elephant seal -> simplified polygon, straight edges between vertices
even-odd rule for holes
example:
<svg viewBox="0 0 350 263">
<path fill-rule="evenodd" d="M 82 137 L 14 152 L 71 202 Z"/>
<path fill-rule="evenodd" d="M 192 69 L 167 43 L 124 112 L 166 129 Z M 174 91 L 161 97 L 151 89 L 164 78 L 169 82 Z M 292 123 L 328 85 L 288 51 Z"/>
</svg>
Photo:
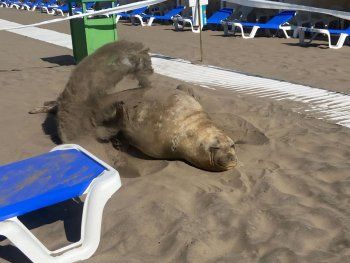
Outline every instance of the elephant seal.
<svg viewBox="0 0 350 263">
<path fill-rule="evenodd" d="M 205 112 L 199 102 L 193 97 L 181 86 L 176 89 L 172 89 L 168 87 L 164 87 L 158 86 L 146 89 L 127 90 L 116 94 L 110 95 L 106 98 L 99 101 L 106 106 L 112 114 L 106 118 L 106 114 L 103 114 L 104 119 L 97 124 L 97 137 L 103 140 L 108 140 L 120 132 L 127 140 L 132 145 L 151 157 L 162 159 L 180 159 L 185 160 L 197 167 L 205 170 L 214 171 L 223 171 L 228 170 L 236 166 L 237 160 L 234 142 L 221 130 L 217 128 Z M 102 124 L 108 124 L 113 124 L 108 126 Z"/>
<path fill-rule="evenodd" d="M 176 159 L 185 160 L 199 168 L 211 171 L 223 171 L 234 168 L 237 163 L 234 141 L 221 130 L 215 126 L 193 95 L 192 89 L 185 85 L 181 85 L 176 88 L 171 88 L 150 82 L 148 76 L 152 74 L 152 70 L 148 53 L 146 54 L 142 45 L 124 41 L 106 45 L 81 62 L 72 73 L 71 78 L 57 101 L 57 113 L 59 136 L 64 143 L 77 141 L 79 137 L 94 136 L 98 141 L 110 142 L 117 134 L 121 133 L 129 143 L 151 157 L 162 159 Z M 112 92 L 115 85 L 122 77 L 130 74 L 135 76 L 140 84 L 140 88 L 132 89 L 119 92 Z M 43 107 L 38 112 L 49 111 L 55 108 L 54 102 L 50 102 Z"/>
</svg>

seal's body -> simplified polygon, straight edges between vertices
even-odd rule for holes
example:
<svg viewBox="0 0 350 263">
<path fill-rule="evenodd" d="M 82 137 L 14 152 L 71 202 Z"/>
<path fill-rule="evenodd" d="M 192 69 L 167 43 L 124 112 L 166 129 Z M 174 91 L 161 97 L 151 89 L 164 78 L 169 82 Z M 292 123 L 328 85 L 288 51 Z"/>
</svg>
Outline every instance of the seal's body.
<svg viewBox="0 0 350 263">
<path fill-rule="evenodd" d="M 223 131 L 217 128 L 204 111 L 202 107 L 196 99 L 183 90 L 157 86 L 147 89 L 128 90 L 114 95 L 110 95 L 107 99 L 109 102 L 113 102 L 116 107 L 116 129 L 110 134 L 112 137 L 115 132 L 121 132 L 129 143 L 151 157 L 166 159 L 180 159 L 185 160 L 202 169 L 213 171 L 223 171 L 233 168 L 237 163 L 233 140 L 223 133 Z M 108 105 L 107 100 L 103 104 Z"/>
<path fill-rule="evenodd" d="M 147 51 L 139 44 L 122 41 L 104 46 L 82 61 L 73 72 L 65 89 L 58 99 L 57 104 L 58 133 L 63 142 L 69 143 L 92 137 L 98 140 L 109 141 L 121 132 L 129 143 L 151 157 L 166 159 L 180 159 L 185 160 L 199 168 L 212 171 L 222 171 L 230 169 L 237 165 L 237 161 L 233 141 L 214 125 L 188 87 L 180 86 L 176 89 L 150 82 L 148 77 L 152 72 L 151 61 Z M 139 82 L 139 88 L 117 92 L 113 92 L 115 85 L 126 75 L 133 75 Z M 32 113 L 53 109 L 54 102 L 47 107 L 36 109 Z"/>
</svg>

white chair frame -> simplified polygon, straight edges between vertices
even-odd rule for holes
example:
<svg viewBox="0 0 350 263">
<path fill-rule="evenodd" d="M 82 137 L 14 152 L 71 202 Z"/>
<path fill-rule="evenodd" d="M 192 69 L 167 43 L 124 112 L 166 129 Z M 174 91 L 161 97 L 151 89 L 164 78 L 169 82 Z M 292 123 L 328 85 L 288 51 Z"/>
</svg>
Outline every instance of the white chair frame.
<svg viewBox="0 0 350 263">
<path fill-rule="evenodd" d="M 106 168 L 102 174 L 94 179 L 84 193 L 87 195 L 84 204 L 81 229 L 81 239 L 77 242 L 54 251 L 50 251 L 15 217 L 0 222 L 0 235 L 6 236 L 9 240 L 25 254 L 29 259 L 35 263 L 67 263 L 79 261 L 87 259 L 93 255 L 97 249 L 100 241 L 102 217 L 105 204 L 114 193 L 121 187 L 121 183 L 119 173 L 110 166 L 96 157 L 80 146 L 72 144 L 65 144 L 54 148 L 51 151 L 72 149 L 76 149 L 83 152 Z"/>
<path fill-rule="evenodd" d="M 246 39 L 250 39 L 254 38 L 259 28 L 261 27 L 257 26 L 253 26 L 251 31 L 250 34 L 246 35 L 242 24 L 238 22 L 227 21 L 223 21 L 222 23 L 224 31 L 224 35 L 226 36 L 230 35 L 230 33 L 234 35 L 236 31 L 236 27 L 240 29 L 242 38 Z M 285 38 L 289 39 L 290 37 L 287 31 L 290 30 L 295 30 L 294 26 L 288 25 L 280 25 L 279 28 L 283 33 L 285 37 Z M 232 26 L 231 30 L 229 30 L 229 26 Z"/>
<path fill-rule="evenodd" d="M 303 45 L 304 44 L 311 44 L 311 43 L 319 34 L 323 34 L 327 36 L 328 40 L 328 44 L 330 49 L 338 49 L 342 48 L 346 40 L 346 39 L 349 35 L 345 33 L 341 33 L 338 40 L 337 44 L 333 45 L 332 44 L 331 40 L 331 36 L 330 32 L 326 29 L 307 28 L 303 27 L 299 27 L 298 29 L 299 39 L 299 43 Z M 313 34 L 308 42 L 305 41 L 305 32 L 309 32 L 313 33 Z"/>
</svg>

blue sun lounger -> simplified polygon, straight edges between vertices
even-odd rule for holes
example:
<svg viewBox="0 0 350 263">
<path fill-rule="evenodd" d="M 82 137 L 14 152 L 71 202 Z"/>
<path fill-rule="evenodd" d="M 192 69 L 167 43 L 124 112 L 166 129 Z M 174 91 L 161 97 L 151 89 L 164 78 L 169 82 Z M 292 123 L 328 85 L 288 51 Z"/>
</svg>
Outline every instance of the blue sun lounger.
<svg viewBox="0 0 350 263">
<path fill-rule="evenodd" d="M 142 26 L 143 24 L 143 20 L 141 19 L 149 19 L 147 25 L 151 27 L 154 20 L 167 21 L 172 21 L 174 17 L 179 16 L 181 12 L 185 9 L 185 6 L 177 6 L 163 15 L 150 15 L 140 16 L 138 17 L 141 22 Z M 135 17 L 137 17 L 136 15 Z"/>
<path fill-rule="evenodd" d="M 29 11 L 35 11 L 38 6 L 39 8 L 42 4 L 42 0 L 35 0 L 37 1 L 26 3 L 28 4 L 24 4 L 24 8 L 28 10 Z"/>
<path fill-rule="evenodd" d="M 56 15 L 60 15 L 64 16 L 65 12 L 67 15 L 69 12 L 69 5 L 66 3 L 62 5 L 54 8 L 53 9 Z M 76 8 L 76 4 L 75 2 L 71 2 L 73 10 Z"/>
<path fill-rule="evenodd" d="M 15 0 L 4 0 L 0 2 L 1 4 L 1 6 L 8 8 L 10 7 L 11 8 L 15 7 L 17 10 L 18 8 L 19 1 Z"/>
<path fill-rule="evenodd" d="M 100 240 L 101 223 L 104 206 L 108 200 L 121 186 L 120 178 L 117 171 L 78 145 L 62 145 L 54 148 L 51 152 L 0 167 L 0 235 L 5 236 L 27 256 L 31 261 L 41 263 L 65 263 L 74 262 L 86 259 L 93 255 L 97 248 Z M 17 217 L 33 211 L 83 195 L 86 194 L 82 217 L 81 240 L 55 251 L 50 251 L 21 223 Z"/>
<path fill-rule="evenodd" d="M 49 0 L 48 2 L 44 3 L 41 5 L 40 4 L 41 12 L 43 12 L 49 14 L 53 14 L 56 12 L 52 9 L 55 8 L 59 7 L 59 5 L 58 5 L 56 0 Z"/>
<path fill-rule="evenodd" d="M 254 23 L 234 21 L 225 21 L 223 22 L 224 32 L 225 35 L 229 35 L 229 26 L 232 26 L 231 32 L 235 33 L 235 29 L 236 27 L 240 29 L 243 38 L 246 39 L 254 38 L 256 34 L 259 29 L 269 29 L 282 30 L 286 38 L 290 38 L 287 32 L 287 30 L 293 30 L 294 28 L 290 25 L 287 23 L 296 15 L 296 11 L 283 11 L 272 18 L 265 23 Z M 251 28 L 251 31 L 249 35 L 245 35 L 244 31 L 244 27 L 249 28 Z"/>
<path fill-rule="evenodd" d="M 219 25 L 223 22 L 222 21 L 230 17 L 233 13 L 233 9 L 229 8 L 223 8 L 212 14 L 212 16 L 211 17 L 207 19 L 207 25 Z"/>
<path fill-rule="evenodd" d="M 116 13 L 116 22 L 117 24 L 120 19 L 130 19 L 135 16 L 138 15 L 144 14 L 144 12 L 148 9 L 147 5 L 146 7 L 143 7 L 135 9 L 130 12 L 124 12 Z"/>
<path fill-rule="evenodd" d="M 16 8 L 17 10 L 20 9 L 22 2 L 18 0 L 14 0 L 16 1 L 11 1 L 11 3 L 9 7 L 12 8 Z"/>
<path fill-rule="evenodd" d="M 312 28 L 300 27 L 296 30 L 298 30 L 300 43 L 303 44 L 305 43 L 305 32 L 309 32 L 313 34 L 308 43 L 306 44 L 310 44 L 319 34 L 323 34 L 327 36 L 329 44 L 329 48 L 334 49 L 338 49 L 342 48 L 344 44 L 346 39 L 350 36 L 350 26 L 346 29 L 342 30 L 332 29 L 322 29 Z M 338 36 L 339 38 L 337 44 L 333 45 L 332 46 L 331 37 L 334 36 Z"/>
</svg>

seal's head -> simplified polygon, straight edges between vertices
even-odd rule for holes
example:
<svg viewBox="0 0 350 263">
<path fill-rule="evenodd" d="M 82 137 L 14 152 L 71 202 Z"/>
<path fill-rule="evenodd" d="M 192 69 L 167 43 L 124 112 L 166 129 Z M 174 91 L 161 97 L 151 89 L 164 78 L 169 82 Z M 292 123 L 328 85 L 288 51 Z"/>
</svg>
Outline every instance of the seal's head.
<svg viewBox="0 0 350 263">
<path fill-rule="evenodd" d="M 207 133 L 201 138 L 199 140 L 196 144 L 191 145 L 192 151 L 189 148 L 189 152 L 195 151 L 197 152 L 191 154 L 191 158 L 186 159 L 199 168 L 210 171 L 218 172 L 222 171 L 226 171 L 232 169 L 236 166 L 238 162 L 235 150 L 235 145 L 232 139 L 230 138 L 221 131 L 215 130 L 215 132 Z"/>
<path fill-rule="evenodd" d="M 235 150 L 235 145 L 232 139 L 227 136 L 223 134 L 218 134 L 214 140 L 211 144 L 209 148 L 209 163 L 210 165 L 209 170 L 214 171 L 224 171 L 229 170 L 235 167 L 236 166 L 238 161 L 237 158 Z"/>
</svg>

